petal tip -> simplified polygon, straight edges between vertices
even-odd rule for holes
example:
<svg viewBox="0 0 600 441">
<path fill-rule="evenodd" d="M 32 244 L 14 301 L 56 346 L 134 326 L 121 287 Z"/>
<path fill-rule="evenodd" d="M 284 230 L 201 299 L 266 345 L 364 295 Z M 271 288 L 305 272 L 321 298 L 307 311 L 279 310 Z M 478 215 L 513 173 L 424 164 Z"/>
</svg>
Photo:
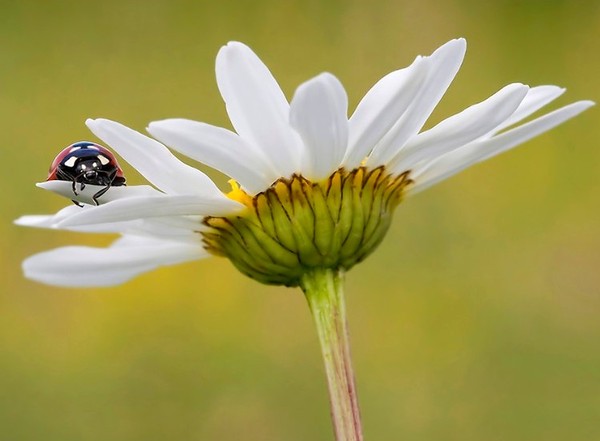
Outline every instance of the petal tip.
<svg viewBox="0 0 600 441">
<path fill-rule="evenodd" d="M 311 85 L 316 85 L 314 84 L 322 85 L 326 87 L 330 87 L 330 86 L 343 88 L 341 81 L 333 74 L 326 71 L 321 73 L 309 80 L 301 84 L 298 88 L 299 90 L 302 86 Z"/>
<path fill-rule="evenodd" d="M 117 126 L 120 124 L 108 119 L 102 118 L 88 118 L 85 123 L 92 133 L 93 133 L 100 138 L 102 138 L 97 132 L 102 129 L 111 126 Z"/>
<path fill-rule="evenodd" d="M 237 52 L 241 53 L 246 52 L 254 53 L 246 44 L 238 41 L 229 41 L 218 50 L 217 58 L 230 54 Z"/>
<path fill-rule="evenodd" d="M 458 51 L 459 50 L 464 52 L 465 51 L 467 46 L 467 42 L 465 38 L 463 37 L 458 37 L 460 38 L 456 38 L 449 41 L 440 47 L 449 47 L 453 48 Z"/>
<path fill-rule="evenodd" d="M 434 59 L 442 59 L 455 60 L 460 64 L 464 58 L 466 51 L 466 40 L 463 38 L 459 38 L 448 41 L 439 47 L 427 58 Z"/>
<path fill-rule="evenodd" d="M 30 225 L 26 222 L 27 216 L 22 216 L 18 218 L 13 220 L 13 224 L 19 226 L 26 226 Z"/>
<path fill-rule="evenodd" d="M 148 124 L 145 128 L 146 132 L 148 132 L 150 135 L 155 136 L 153 132 L 160 129 L 162 126 L 161 122 L 167 121 L 169 120 L 162 120 L 158 121 L 153 121 L 149 123 Z"/>
<path fill-rule="evenodd" d="M 91 130 L 92 130 L 92 126 L 93 128 L 96 124 L 97 120 L 93 118 L 88 118 L 85 121 L 85 125 Z"/>
<path fill-rule="evenodd" d="M 578 112 L 579 113 L 580 113 L 596 105 L 597 104 L 593 101 L 589 100 L 583 100 L 575 102 L 571 105 L 576 108 L 577 108 Z"/>
</svg>

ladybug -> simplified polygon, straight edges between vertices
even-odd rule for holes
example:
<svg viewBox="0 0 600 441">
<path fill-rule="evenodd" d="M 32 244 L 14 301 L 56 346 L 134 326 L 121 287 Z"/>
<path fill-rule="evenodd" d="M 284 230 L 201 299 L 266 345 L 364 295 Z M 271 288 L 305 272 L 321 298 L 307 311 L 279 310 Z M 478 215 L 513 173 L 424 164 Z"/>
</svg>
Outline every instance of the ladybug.
<svg viewBox="0 0 600 441">
<path fill-rule="evenodd" d="M 92 198 L 96 205 L 99 205 L 98 198 L 108 191 L 111 186 L 125 186 L 126 182 L 123 172 L 112 152 L 106 148 L 93 142 L 83 141 L 73 144 L 62 150 L 55 158 L 50 167 L 47 181 L 58 180 L 72 182 L 73 193 L 77 196 L 76 184 L 79 183 L 82 191 L 87 184 L 105 187 L 94 194 Z M 79 206 L 78 202 L 72 201 Z"/>
</svg>

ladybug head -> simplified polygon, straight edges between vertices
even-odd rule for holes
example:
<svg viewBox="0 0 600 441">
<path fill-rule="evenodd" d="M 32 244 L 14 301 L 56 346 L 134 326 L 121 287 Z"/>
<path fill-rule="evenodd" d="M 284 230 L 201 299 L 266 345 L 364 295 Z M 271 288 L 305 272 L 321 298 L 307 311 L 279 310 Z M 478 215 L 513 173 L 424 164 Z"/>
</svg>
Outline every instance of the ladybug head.
<svg viewBox="0 0 600 441">
<path fill-rule="evenodd" d="M 117 170 L 113 168 L 108 170 L 103 169 L 100 161 L 98 157 L 80 157 L 75 160 L 75 164 L 73 168 L 72 175 L 76 178 L 75 180 L 90 184 L 101 185 L 106 185 L 110 184 L 110 174 L 114 174 Z"/>
</svg>

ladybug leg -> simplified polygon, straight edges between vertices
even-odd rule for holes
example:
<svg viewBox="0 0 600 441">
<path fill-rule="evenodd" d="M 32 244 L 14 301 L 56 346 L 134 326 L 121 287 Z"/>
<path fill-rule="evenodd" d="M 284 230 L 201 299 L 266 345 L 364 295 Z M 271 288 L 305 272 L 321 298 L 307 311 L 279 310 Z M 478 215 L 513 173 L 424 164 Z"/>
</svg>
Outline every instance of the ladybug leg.
<svg viewBox="0 0 600 441">
<path fill-rule="evenodd" d="M 108 191 L 110 187 L 110 184 L 108 185 L 96 193 L 94 194 L 92 198 L 96 206 L 100 205 L 98 199 L 100 197 Z"/>
<path fill-rule="evenodd" d="M 75 195 L 77 196 L 79 194 L 76 188 L 76 185 L 78 182 L 77 178 L 76 178 L 72 180 L 72 190 L 74 194 Z M 80 186 L 80 191 L 83 191 L 85 188 L 85 183 L 83 182 L 79 182 Z"/>
<path fill-rule="evenodd" d="M 78 175 L 72 179 L 72 190 L 75 196 L 76 195 L 77 196 L 79 194 L 76 188 L 76 184 L 79 183 L 80 185 L 80 191 L 83 191 L 85 188 L 85 184 L 82 180 L 80 183 L 80 178 L 84 177 L 83 176 L 83 174 L 79 174 L 81 175 Z"/>
<path fill-rule="evenodd" d="M 74 195 L 77 196 L 78 194 L 76 187 L 77 180 L 76 178 L 72 180 L 72 190 Z M 72 200 L 73 203 L 79 207 L 83 208 L 84 205 L 81 203 L 75 200 Z M 83 187 L 82 188 L 83 190 Z"/>
</svg>

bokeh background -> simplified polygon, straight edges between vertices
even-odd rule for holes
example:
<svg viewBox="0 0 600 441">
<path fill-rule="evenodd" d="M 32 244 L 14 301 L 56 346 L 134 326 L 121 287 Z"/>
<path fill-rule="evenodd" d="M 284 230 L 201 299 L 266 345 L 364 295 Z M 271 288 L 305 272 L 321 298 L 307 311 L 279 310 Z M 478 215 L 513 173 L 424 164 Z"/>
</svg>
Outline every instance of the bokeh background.
<svg viewBox="0 0 600 441">
<path fill-rule="evenodd" d="M 17 228 L 11 221 L 24 213 L 52 213 L 67 202 L 33 186 L 45 178 L 48 165 L 62 147 L 91 136 L 82 122 L 88 117 L 109 117 L 141 130 L 149 121 L 170 117 L 186 117 L 230 127 L 214 79 L 214 58 L 219 47 L 229 40 L 244 40 L 269 64 L 289 98 L 299 83 L 325 70 L 335 73 L 347 87 L 352 110 L 367 89 L 385 73 L 410 63 L 416 54 L 427 54 L 452 37 L 465 36 L 470 44 L 464 66 L 427 126 L 484 98 L 507 83 L 558 84 L 569 89 L 558 105 L 581 99 L 600 100 L 600 3 L 596 1 L 539 0 L 364 1 L 306 0 L 188 1 L 172 0 L 38 1 L 0 1 L 1 242 L 0 347 L 0 439 L 9 441 L 332 440 L 325 387 L 317 341 L 303 297 L 298 290 L 262 286 L 238 274 L 224 258 L 160 269 L 117 288 L 73 290 L 45 286 L 23 279 L 19 262 L 33 253 L 68 244 L 106 245 L 113 237 Z M 394 226 L 378 251 L 346 277 L 353 350 L 367 440 L 440 440 L 584 441 L 600 439 L 600 127 L 597 108 L 592 110 L 516 150 L 476 167 L 404 203 L 397 211 Z M 130 183 L 144 182 L 130 167 L 124 165 Z M 207 170 L 222 185 L 225 179 Z"/>
</svg>

